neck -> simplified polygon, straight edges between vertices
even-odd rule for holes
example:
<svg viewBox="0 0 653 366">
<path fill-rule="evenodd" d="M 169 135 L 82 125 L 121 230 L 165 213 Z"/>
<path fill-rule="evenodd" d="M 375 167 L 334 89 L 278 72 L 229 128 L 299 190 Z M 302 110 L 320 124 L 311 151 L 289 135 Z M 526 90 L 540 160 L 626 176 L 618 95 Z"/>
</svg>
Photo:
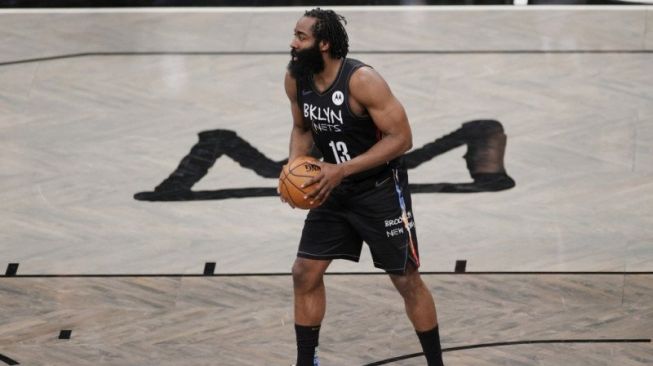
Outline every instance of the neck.
<svg viewBox="0 0 653 366">
<path fill-rule="evenodd" d="M 323 71 L 319 73 L 314 75 L 314 82 L 320 89 L 325 88 L 331 85 L 335 80 L 339 71 L 342 62 L 344 62 L 344 59 L 334 59 L 327 56 L 325 60 L 325 66 Z"/>
</svg>

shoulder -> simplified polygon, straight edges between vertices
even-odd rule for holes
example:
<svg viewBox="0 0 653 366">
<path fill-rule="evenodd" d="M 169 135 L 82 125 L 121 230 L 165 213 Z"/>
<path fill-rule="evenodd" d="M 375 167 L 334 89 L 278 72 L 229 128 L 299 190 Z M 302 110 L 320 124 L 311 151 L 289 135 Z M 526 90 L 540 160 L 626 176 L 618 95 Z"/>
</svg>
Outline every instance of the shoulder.
<svg viewBox="0 0 653 366">
<path fill-rule="evenodd" d="M 363 86 L 368 83 L 372 83 L 376 82 L 383 81 L 383 79 L 377 71 L 371 67 L 367 65 L 362 65 L 355 70 L 354 70 L 350 78 L 350 86 Z"/>
<path fill-rule="evenodd" d="M 388 85 L 381 75 L 374 69 L 369 66 L 365 65 L 356 69 L 351 76 L 349 83 L 349 90 L 352 97 L 364 104 L 372 100 L 377 96 L 390 92 Z"/>
</svg>

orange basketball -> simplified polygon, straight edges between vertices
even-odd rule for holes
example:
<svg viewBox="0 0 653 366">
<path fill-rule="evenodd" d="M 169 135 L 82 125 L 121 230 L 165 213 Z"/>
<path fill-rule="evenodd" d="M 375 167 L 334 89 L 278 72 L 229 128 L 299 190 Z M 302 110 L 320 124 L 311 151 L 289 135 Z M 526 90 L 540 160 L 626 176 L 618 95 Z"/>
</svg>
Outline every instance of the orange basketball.
<svg viewBox="0 0 653 366">
<path fill-rule="evenodd" d="M 301 185 L 320 173 L 320 168 L 317 164 L 318 160 L 310 156 L 300 156 L 288 164 L 283 167 L 279 180 L 279 192 L 283 199 L 298 208 L 307 209 L 318 207 L 323 202 L 315 200 L 311 205 L 311 199 L 304 199 L 304 196 L 316 190 L 317 184 L 312 185 L 301 189 Z"/>
</svg>

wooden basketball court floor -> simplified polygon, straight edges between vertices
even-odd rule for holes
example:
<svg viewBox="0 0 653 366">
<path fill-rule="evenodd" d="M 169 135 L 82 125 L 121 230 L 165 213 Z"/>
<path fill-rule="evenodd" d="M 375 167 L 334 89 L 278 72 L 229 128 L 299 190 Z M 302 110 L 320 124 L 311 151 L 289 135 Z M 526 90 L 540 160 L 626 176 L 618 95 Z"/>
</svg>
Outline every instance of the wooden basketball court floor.
<svg viewBox="0 0 653 366">
<path fill-rule="evenodd" d="M 0 281 L 0 364 L 49 365 L 291 365 L 294 353 L 291 279 L 289 275 L 305 213 L 284 206 L 272 196 L 166 202 L 135 201 L 134 193 L 151 190 L 170 174 L 198 140 L 199 131 L 231 130 L 272 161 L 285 159 L 291 121 L 282 83 L 292 29 L 303 8 L 64 11 L 0 11 L 0 216 L 0 265 L 8 267 Z M 653 365 L 653 105 L 653 13 L 651 7 L 481 8 L 346 8 L 352 54 L 379 69 L 408 111 L 417 149 L 475 119 L 499 120 L 508 138 L 504 165 L 517 186 L 497 193 L 420 193 L 413 196 L 424 278 L 436 297 L 446 365 Z M 386 276 L 373 268 L 366 247 L 360 263 L 334 262 L 327 277 L 328 307 L 319 349 L 323 365 L 423 365 L 418 342 L 405 316 L 401 302 Z M 192 190 L 211 191 L 275 186 L 275 179 L 262 177 L 223 155 Z M 412 183 L 470 182 L 461 147 L 432 158 L 409 172 Z"/>
</svg>

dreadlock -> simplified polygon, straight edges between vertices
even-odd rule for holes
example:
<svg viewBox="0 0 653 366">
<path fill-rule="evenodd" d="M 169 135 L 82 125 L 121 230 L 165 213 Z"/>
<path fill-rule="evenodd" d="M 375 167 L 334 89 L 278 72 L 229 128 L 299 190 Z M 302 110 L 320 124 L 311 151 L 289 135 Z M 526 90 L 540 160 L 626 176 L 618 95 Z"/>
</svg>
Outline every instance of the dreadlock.
<svg viewBox="0 0 653 366">
<path fill-rule="evenodd" d="M 315 8 L 305 12 L 304 16 L 316 18 L 317 20 L 312 29 L 313 34 L 317 42 L 324 41 L 330 44 L 329 52 L 332 57 L 337 59 L 346 57 L 348 50 L 348 36 L 344 26 L 347 23 L 345 18 L 331 10 L 324 10 L 320 8 Z"/>
</svg>

